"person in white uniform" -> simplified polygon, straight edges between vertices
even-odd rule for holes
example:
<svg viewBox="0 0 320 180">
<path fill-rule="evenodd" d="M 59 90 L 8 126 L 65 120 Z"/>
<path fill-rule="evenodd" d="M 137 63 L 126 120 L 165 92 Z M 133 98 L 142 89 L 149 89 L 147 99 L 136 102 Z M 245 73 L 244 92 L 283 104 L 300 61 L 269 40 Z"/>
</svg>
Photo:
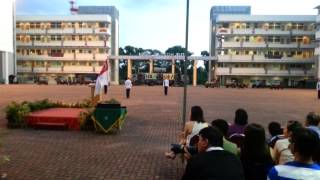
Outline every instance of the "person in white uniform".
<svg viewBox="0 0 320 180">
<path fill-rule="evenodd" d="M 126 96 L 128 98 L 130 98 L 130 92 L 132 87 L 132 83 L 129 77 L 128 77 L 126 81 L 125 82 Z"/>
<path fill-rule="evenodd" d="M 168 94 L 169 82 L 169 80 L 168 79 L 164 79 L 163 81 L 164 93 L 166 96 Z"/>
</svg>

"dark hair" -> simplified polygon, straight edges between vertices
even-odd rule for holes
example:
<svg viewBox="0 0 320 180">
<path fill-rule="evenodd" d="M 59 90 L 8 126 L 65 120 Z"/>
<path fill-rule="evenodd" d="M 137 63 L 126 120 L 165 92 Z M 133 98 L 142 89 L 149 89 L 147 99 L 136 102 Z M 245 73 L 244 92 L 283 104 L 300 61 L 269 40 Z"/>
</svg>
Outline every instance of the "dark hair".
<svg viewBox="0 0 320 180">
<path fill-rule="evenodd" d="M 313 112 L 309 112 L 307 116 L 306 117 L 306 121 L 307 125 L 319 126 L 317 125 L 319 125 L 320 117 L 316 114 Z"/>
<path fill-rule="evenodd" d="M 294 152 L 298 152 L 300 156 L 301 156 L 304 158 L 309 158 L 313 156 L 316 152 L 318 148 L 314 148 L 317 147 L 319 147 L 319 138 L 317 134 L 305 128 L 301 128 L 294 130 L 291 136 L 290 143 L 292 143 L 294 144 L 293 149 Z"/>
<path fill-rule="evenodd" d="M 241 152 L 242 156 L 248 159 L 249 159 L 260 162 L 268 159 L 271 158 L 266 141 L 266 137 L 264 128 L 261 125 L 254 123 L 247 125 L 244 132 L 245 136 L 245 137 L 242 149 L 241 147 Z"/>
<path fill-rule="evenodd" d="M 203 115 L 203 112 L 200 106 L 192 106 L 191 111 L 191 119 L 189 120 L 194 121 L 201 122 L 205 122 Z"/>
<path fill-rule="evenodd" d="M 228 133 L 229 126 L 226 120 L 222 119 L 215 119 L 217 120 L 213 120 L 211 123 L 212 126 L 215 127 L 220 130 L 222 134 L 226 137 L 227 135 L 227 131 Z"/>
<path fill-rule="evenodd" d="M 235 113 L 235 121 L 234 119 L 235 124 L 242 125 L 246 125 L 248 122 L 248 116 L 247 112 L 243 109 L 237 109 Z"/>
<path fill-rule="evenodd" d="M 223 135 L 217 128 L 213 127 L 207 127 L 200 130 L 199 135 L 203 138 L 208 139 L 209 146 L 219 147 L 223 147 Z"/>
<path fill-rule="evenodd" d="M 283 134 L 283 129 L 281 127 L 280 123 L 276 122 L 270 122 L 268 126 L 269 134 L 270 132 L 271 136 L 274 136 Z"/>
<path fill-rule="evenodd" d="M 287 122 L 287 131 L 290 132 L 296 131 L 295 130 L 303 127 L 301 123 L 297 121 L 291 120 Z"/>
</svg>

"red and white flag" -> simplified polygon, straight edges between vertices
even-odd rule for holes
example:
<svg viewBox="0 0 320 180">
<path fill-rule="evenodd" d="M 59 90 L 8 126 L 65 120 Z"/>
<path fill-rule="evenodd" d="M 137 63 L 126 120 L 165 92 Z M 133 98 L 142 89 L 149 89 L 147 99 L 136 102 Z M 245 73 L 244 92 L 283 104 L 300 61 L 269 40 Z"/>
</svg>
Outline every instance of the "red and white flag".
<svg viewBox="0 0 320 180">
<path fill-rule="evenodd" d="M 95 86 L 95 95 L 99 95 L 100 93 L 104 88 L 108 88 L 105 86 L 108 86 L 108 60 L 107 58 L 97 78 Z M 105 89 L 105 93 L 106 93 L 106 89 Z"/>
</svg>

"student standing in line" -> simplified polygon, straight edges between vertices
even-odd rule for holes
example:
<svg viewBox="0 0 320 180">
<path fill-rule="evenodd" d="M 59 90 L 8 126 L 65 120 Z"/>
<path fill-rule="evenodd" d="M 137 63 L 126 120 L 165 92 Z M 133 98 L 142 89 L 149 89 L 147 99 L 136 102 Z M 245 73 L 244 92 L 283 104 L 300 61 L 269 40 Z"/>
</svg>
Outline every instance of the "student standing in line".
<svg viewBox="0 0 320 180">
<path fill-rule="evenodd" d="M 163 81 L 164 93 L 167 97 L 169 85 L 169 81 L 166 77 Z"/>
<path fill-rule="evenodd" d="M 126 98 L 130 98 L 130 91 L 132 87 L 132 83 L 129 77 L 128 77 L 126 81 L 125 82 L 126 96 Z"/>
</svg>

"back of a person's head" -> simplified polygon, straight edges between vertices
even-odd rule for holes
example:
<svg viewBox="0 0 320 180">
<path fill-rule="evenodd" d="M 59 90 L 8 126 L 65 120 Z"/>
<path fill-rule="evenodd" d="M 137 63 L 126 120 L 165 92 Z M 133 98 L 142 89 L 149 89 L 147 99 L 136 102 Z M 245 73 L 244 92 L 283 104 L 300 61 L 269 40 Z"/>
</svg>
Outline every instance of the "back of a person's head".
<svg viewBox="0 0 320 180">
<path fill-rule="evenodd" d="M 248 116 L 247 112 L 243 109 L 237 109 L 235 113 L 235 121 L 234 119 L 235 124 L 242 125 L 246 125 L 248 122 Z"/>
<path fill-rule="evenodd" d="M 203 115 L 203 111 L 201 107 L 199 106 L 192 106 L 191 111 L 191 115 L 190 120 L 193 121 L 201 122 L 205 122 Z"/>
<path fill-rule="evenodd" d="M 243 150 L 246 155 L 246 156 L 250 156 L 256 160 L 259 160 L 259 158 L 263 158 L 265 157 L 267 153 L 267 149 L 265 132 L 264 128 L 260 125 L 255 123 L 250 123 L 252 124 L 247 125 L 244 132 L 245 136 L 245 138 L 243 146 L 241 151 Z"/>
<path fill-rule="evenodd" d="M 291 120 L 287 122 L 287 131 L 290 132 L 296 131 L 295 130 L 303 127 L 301 123 L 297 121 Z"/>
<path fill-rule="evenodd" d="M 215 127 L 221 131 L 224 136 L 227 136 L 227 131 L 228 133 L 229 126 L 226 120 L 220 119 L 215 119 L 217 120 L 213 120 L 211 123 L 212 126 Z"/>
<path fill-rule="evenodd" d="M 271 136 L 274 136 L 283 134 L 283 129 L 281 128 L 281 124 L 278 122 L 270 122 L 268 126 L 268 129 Z"/>
<path fill-rule="evenodd" d="M 295 130 L 292 133 L 290 141 L 293 145 L 293 153 L 297 153 L 302 157 L 307 159 L 313 156 L 316 152 L 318 148 L 314 148 L 317 147 L 319 147 L 319 138 L 317 134 L 305 128 L 299 128 Z"/>
<path fill-rule="evenodd" d="M 313 112 L 309 112 L 307 116 L 306 117 L 306 125 L 309 126 L 318 126 L 320 121 L 320 117 L 315 113 Z"/>
<path fill-rule="evenodd" d="M 203 138 L 207 139 L 209 144 L 209 146 L 218 147 L 223 147 L 223 135 L 217 128 L 213 127 L 207 127 L 200 130 L 199 135 Z"/>
</svg>

